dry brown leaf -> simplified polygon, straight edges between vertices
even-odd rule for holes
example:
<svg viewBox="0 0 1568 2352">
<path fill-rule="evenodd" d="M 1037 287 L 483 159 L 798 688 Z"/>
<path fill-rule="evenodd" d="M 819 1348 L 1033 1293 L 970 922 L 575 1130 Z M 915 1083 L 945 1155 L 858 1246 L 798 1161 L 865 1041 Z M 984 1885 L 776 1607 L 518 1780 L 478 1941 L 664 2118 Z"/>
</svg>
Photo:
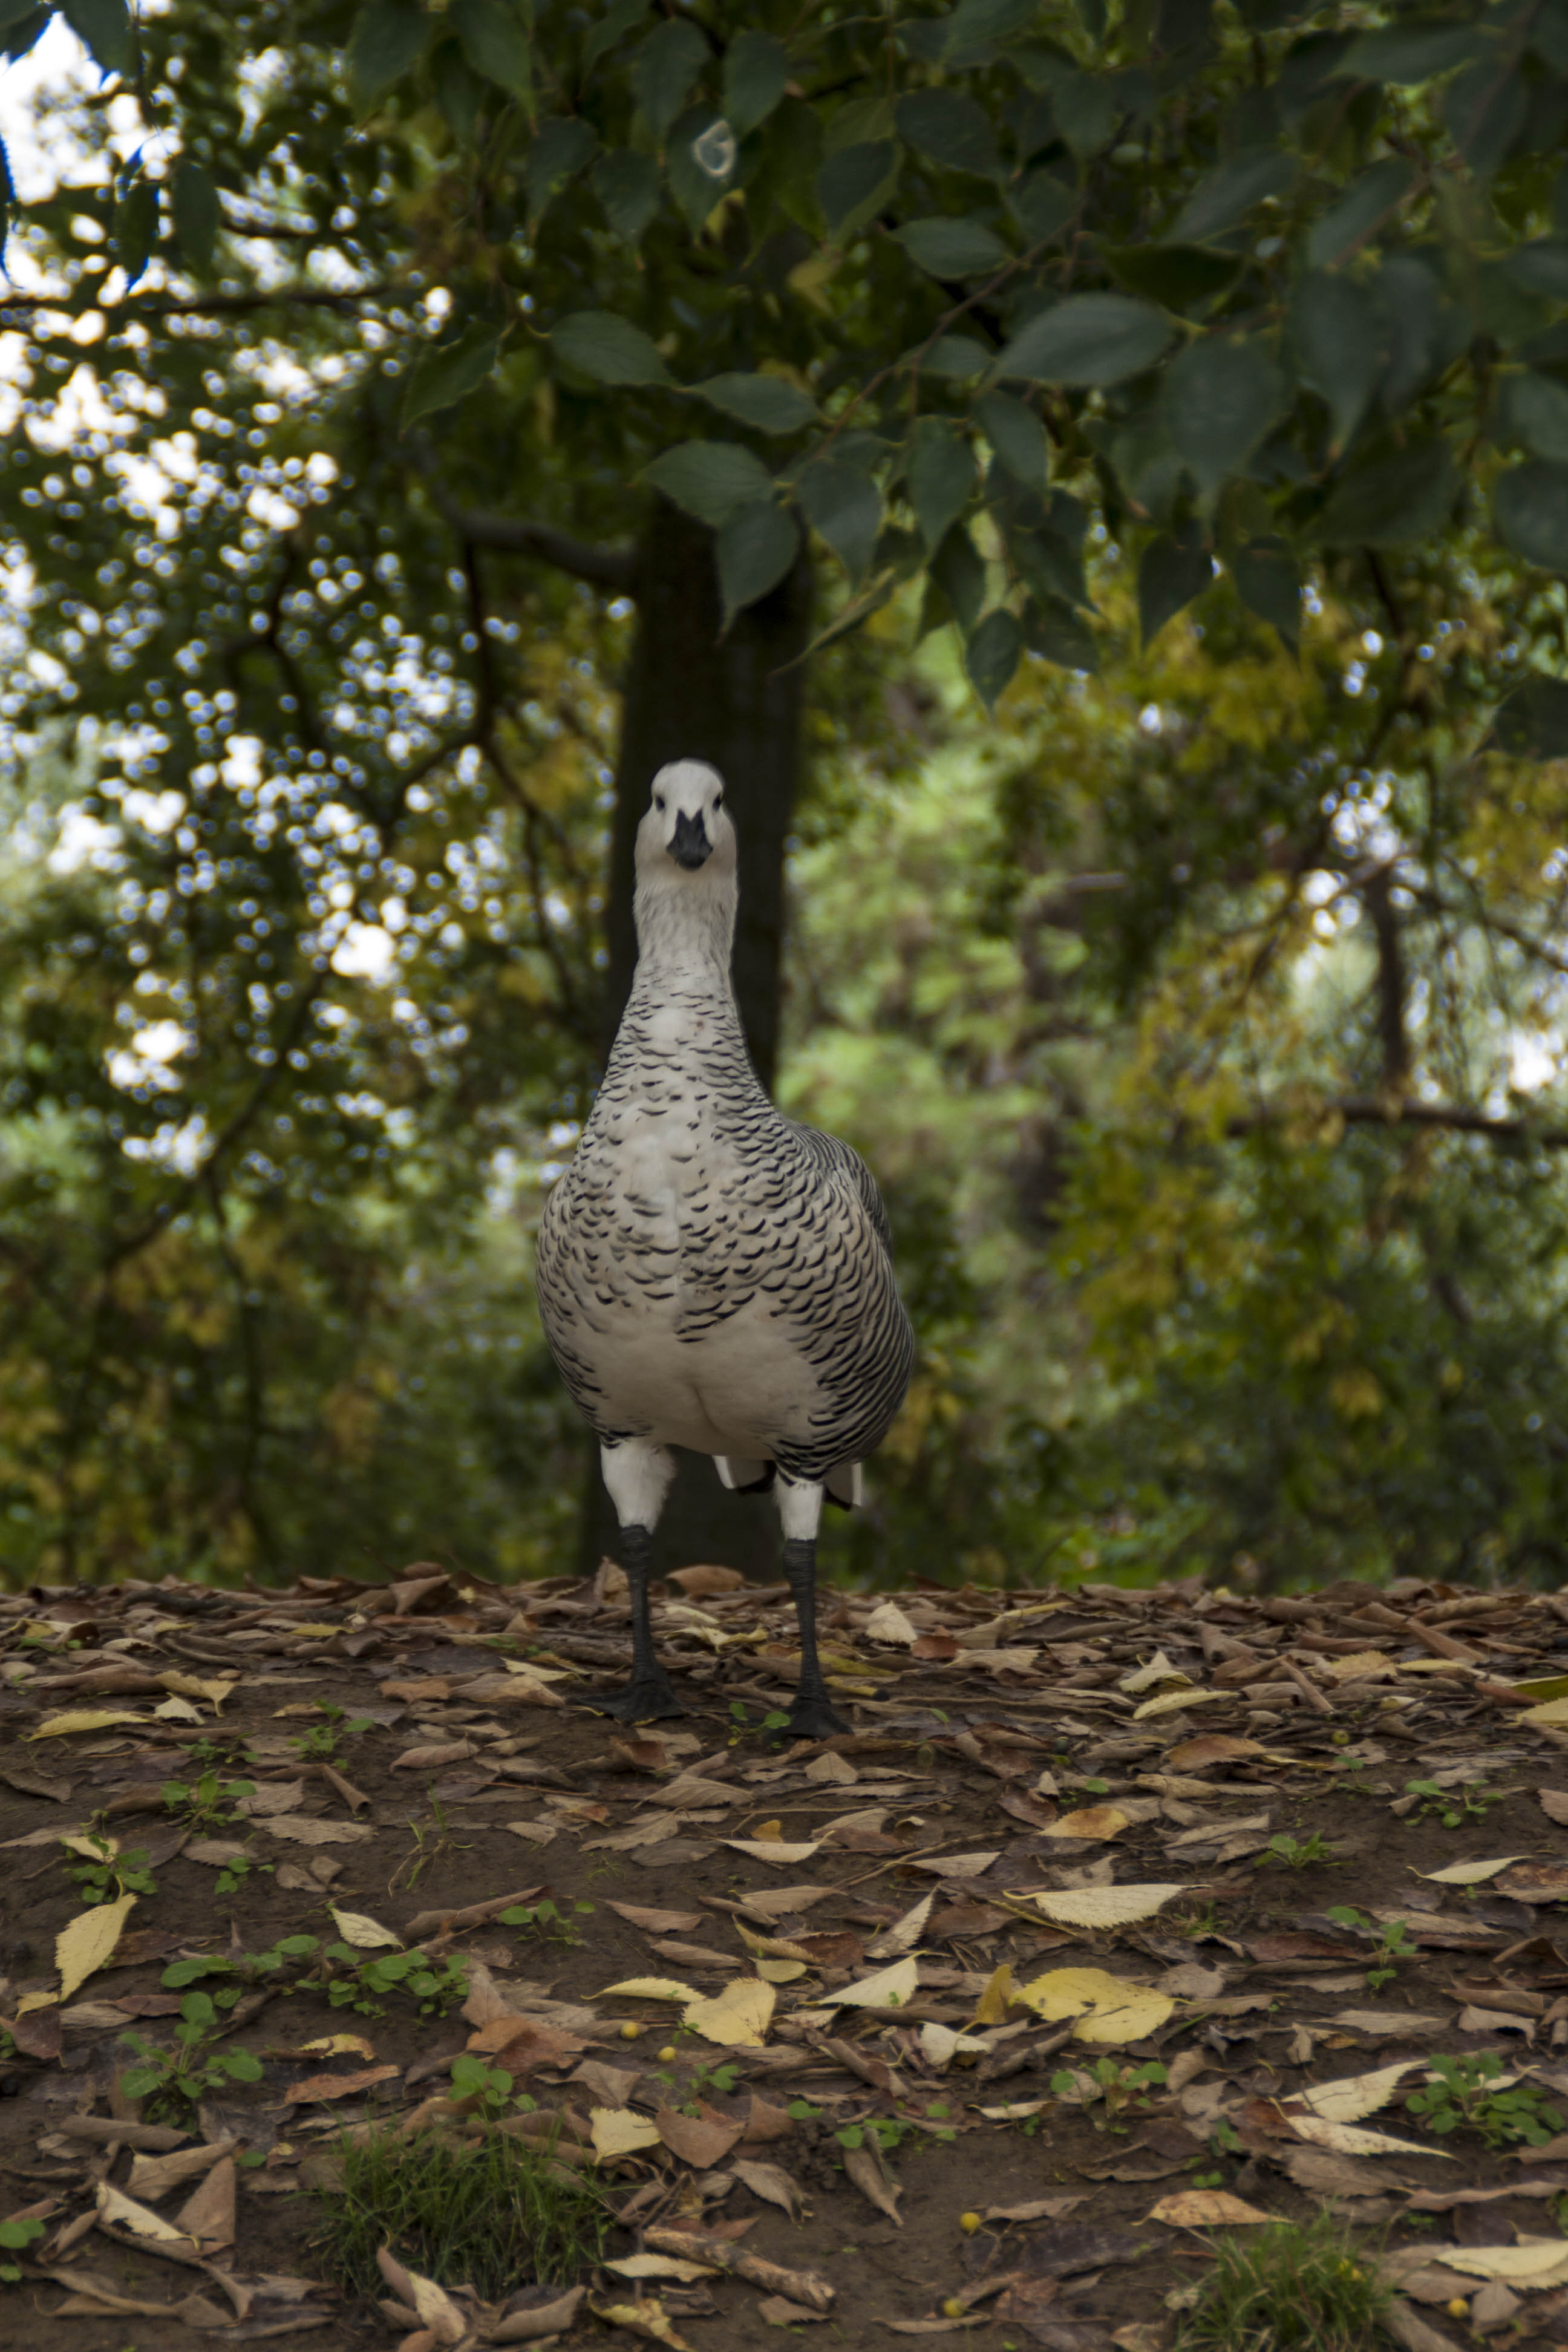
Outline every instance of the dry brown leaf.
<svg viewBox="0 0 1568 2352">
<path fill-rule="evenodd" d="M 603 2268 L 618 2276 L 634 2280 L 659 2278 L 689 2283 L 720 2275 L 714 2266 L 688 2259 L 646 2252 L 603 2263 Z"/>
<path fill-rule="evenodd" d="M 656 2130 L 667 2147 L 681 2160 L 704 2172 L 717 2167 L 742 2137 L 744 2126 L 700 2103 L 700 2116 L 693 2117 L 668 2108 L 660 2108 L 655 2117 Z"/>
<path fill-rule="evenodd" d="M 607 1906 L 631 1924 L 649 1934 L 663 1935 L 679 1935 L 695 1931 L 703 1925 L 703 1914 L 652 1908 L 610 1900 Z"/>
<path fill-rule="evenodd" d="M 752 1840 L 725 1839 L 723 1843 L 752 1858 L 777 1866 L 807 1861 L 819 1851 L 820 1841 L 789 1842 L 784 1840 L 757 1838 Z"/>
<path fill-rule="evenodd" d="M 1130 1817 L 1114 1804 L 1086 1808 L 1060 1816 L 1045 1829 L 1044 1834 L 1054 1839 L 1068 1841 L 1107 1842 L 1119 1836 L 1129 1825 Z"/>
<path fill-rule="evenodd" d="M 826 1998 L 839 2006 L 882 2008 L 906 2006 L 914 1996 L 919 1987 L 919 1966 L 914 1957 L 905 1957 L 870 1976 L 837 1989 Z"/>
<path fill-rule="evenodd" d="M 231 2139 L 220 2143 L 205 2144 L 157 2155 L 135 2154 L 126 2187 L 127 2193 L 139 2200 L 156 2200 L 173 2189 L 206 2172 L 237 2144 Z"/>
<path fill-rule="evenodd" d="M 95 2192 L 95 2206 L 99 2221 L 112 2228 L 128 2230 L 132 2235 L 197 2251 L 187 2234 L 106 2181 L 98 2182 Z"/>
<path fill-rule="evenodd" d="M 364 2069 L 349 2074 L 324 2074 L 304 2079 L 289 2087 L 284 2094 L 284 2104 L 309 2104 L 335 2100 L 361 2093 L 375 2084 L 396 2076 L 403 2071 L 395 2064 L 389 2063 Z"/>
<path fill-rule="evenodd" d="M 784 2210 L 793 2221 L 799 2222 L 805 2216 L 805 2200 L 798 2184 L 783 2167 L 737 2157 L 731 2168 L 738 2179 L 757 2196 Z M 752 2135 L 749 2129 L 745 2137 L 750 2139 Z"/>
<path fill-rule="evenodd" d="M 393 1760 L 391 1769 L 431 1769 L 472 1759 L 479 1752 L 465 1738 L 444 1743 L 422 1745 L 406 1750 Z"/>
<path fill-rule="evenodd" d="M 375 1832 L 370 1824 L 354 1822 L 283 1815 L 267 1817 L 258 1822 L 258 1827 L 271 1837 L 312 1847 L 362 1843 L 374 1837 Z"/>
<path fill-rule="evenodd" d="M 843 2162 L 846 2174 L 863 2196 L 899 2228 L 903 2226 L 896 2206 L 900 2189 L 890 2177 L 879 2142 L 872 2134 L 859 2147 L 845 2150 Z"/>
<path fill-rule="evenodd" d="M 1187 2189 L 1162 2199 L 1145 2218 L 1174 2227 L 1198 2230 L 1266 2224 L 1275 2218 L 1226 2191 L 1211 2189 Z"/>
<path fill-rule="evenodd" d="M 233 2156 L 224 2156 L 209 2171 L 175 2216 L 176 2225 L 205 2248 L 228 2246 L 234 2243 L 236 2221 L 236 2167 Z"/>
<path fill-rule="evenodd" d="M 826 2321 L 831 2315 L 830 2312 L 815 2310 L 794 2304 L 784 2296 L 773 2295 L 762 2299 L 756 2306 L 757 2313 L 766 2325 L 780 2327 L 788 2327 L 804 2323 Z"/>
<path fill-rule="evenodd" d="M 691 2348 L 679 2334 L 657 2297 L 630 2304 L 590 2302 L 588 2306 L 595 2315 L 608 2324 L 668 2347 L 671 2352 L 691 2352 Z"/>
</svg>

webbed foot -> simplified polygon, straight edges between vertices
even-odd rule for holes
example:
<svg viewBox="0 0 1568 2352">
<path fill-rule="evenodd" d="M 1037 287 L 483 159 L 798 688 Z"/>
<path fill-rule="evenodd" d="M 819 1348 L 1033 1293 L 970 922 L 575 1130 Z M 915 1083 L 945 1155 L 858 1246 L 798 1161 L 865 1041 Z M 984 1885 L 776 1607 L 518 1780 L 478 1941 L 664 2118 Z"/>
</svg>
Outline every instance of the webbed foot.
<svg viewBox="0 0 1568 2352">
<path fill-rule="evenodd" d="M 663 1674 L 635 1679 L 616 1694 L 588 1694 L 582 1703 L 600 1712 L 627 1723 L 679 1716 L 686 1712 L 668 1679 Z"/>
</svg>

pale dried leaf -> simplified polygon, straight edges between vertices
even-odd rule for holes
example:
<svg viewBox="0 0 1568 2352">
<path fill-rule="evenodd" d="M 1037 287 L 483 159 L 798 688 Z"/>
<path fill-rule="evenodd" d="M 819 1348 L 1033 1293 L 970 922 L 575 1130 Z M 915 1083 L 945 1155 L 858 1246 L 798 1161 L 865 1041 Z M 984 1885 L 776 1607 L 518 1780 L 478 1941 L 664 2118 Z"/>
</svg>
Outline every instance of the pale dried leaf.
<svg viewBox="0 0 1568 2352">
<path fill-rule="evenodd" d="M 328 1906 L 330 1913 L 343 1941 L 355 1948 L 369 1949 L 380 1948 L 402 1948 L 402 1937 L 367 1915 L 340 1909 L 334 1906 Z"/>
<path fill-rule="evenodd" d="M 1121 1885 L 1052 1891 L 1033 1891 L 1026 1896 L 1047 1919 L 1062 1926 L 1106 1928 L 1125 1926 L 1155 1915 L 1168 1900 L 1189 1891 L 1182 1883 L 1152 1883 L 1141 1885 Z"/>
<path fill-rule="evenodd" d="M 628 2108 L 595 2107 L 590 2110 L 592 2142 L 596 2158 L 605 2161 L 661 2145 L 660 2132 L 651 2119 L 635 2113 Z"/>
<path fill-rule="evenodd" d="M 112 1955 L 137 1896 L 126 1892 L 111 1903 L 100 1905 L 75 1916 L 59 1932 L 56 1940 L 56 1965 L 61 1979 L 57 1999 L 63 2005 L 88 1977 L 106 1965 Z"/>
<path fill-rule="evenodd" d="M 738 1977 L 715 1997 L 691 1997 L 683 2012 L 683 2023 L 712 2043 L 729 2047 L 763 2047 L 777 2000 L 773 1986 L 756 1978 Z"/>
<path fill-rule="evenodd" d="M 1162 2199 L 1147 2216 L 1147 2220 L 1194 2230 L 1266 2224 L 1275 2218 L 1226 2191 L 1211 2189 L 1187 2189 Z"/>
</svg>

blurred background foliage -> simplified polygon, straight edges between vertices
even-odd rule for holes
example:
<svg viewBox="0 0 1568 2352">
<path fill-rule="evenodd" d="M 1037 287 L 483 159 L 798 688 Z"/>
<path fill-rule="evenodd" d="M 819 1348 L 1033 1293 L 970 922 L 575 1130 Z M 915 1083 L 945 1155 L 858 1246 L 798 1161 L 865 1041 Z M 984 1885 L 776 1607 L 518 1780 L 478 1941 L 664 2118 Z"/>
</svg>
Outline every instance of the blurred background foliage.
<svg viewBox="0 0 1568 2352">
<path fill-rule="evenodd" d="M 176 236 L 135 310 L 103 296 L 142 180 L 103 160 L 126 136 L 79 79 L 40 114 L 80 176 L 34 207 L 0 308 L 0 1575 L 9 1580 L 381 1573 L 419 1558 L 518 1578 L 580 1564 L 594 1465 L 539 1337 L 530 1235 L 545 1190 L 573 1147 L 603 1052 L 610 841 L 638 621 L 585 541 L 562 565 L 562 530 L 667 539 L 671 510 L 624 479 L 668 431 L 647 403 L 557 382 L 531 341 L 485 375 L 441 431 L 450 497 L 397 426 L 441 272 L 471 281 L 526 266 L 516 222 L 489 237 L 430 106 L 350 140 L 340 49 L 349 13 L 290 64 L 226 51 L 229 13 L 203 13 L 173 87 L 220 89 L 256 183 L 222 181 L 224 276 L 194 292 Z M 873 1507 L 824 1531 L 829 1572 L 901 1581 L 1187 1574 L 1270 1582 L 1400 1572 L 1562 1580 L 1567 1393 L 1562 1107 L 1565 758 L 1562 576 L 1491 534 L 1485 508 L 1525 384 L 1547 485 L 1568 470 L 1567 207 L 1552 125 L 1495 176 L 1490 199 L 1423 118 L 1461 294 L 1473 247 L 1524 239 L 1544 276 L 1519 319 L 1490 310 L 1425 394 L 1479 487 L 1446 469 L 1441 524 L 1367 544 L 1303 542 L 1305 593 L 1242 559 L 1327 495 L 1354 438 L 1300 394 L 1317 473 L 1198 492 L 1173 458 L 1154 513 L 1129 507 L 1093 434 L 1121 412 L 1092 386 L 1045 395 L 1053 494 L 1088 528 L 1051 629 L 1008 634 L 1009 660 L 973 683 L 974 638 L 1019 593 L 1005 468 L 963 459 L 969 558 L 936 593 L 893 563 L 855 634 L 832 635 L 858 592 L 813 539 L 796 582 L 824 637 L 802 679 L 804 755 L 789 853 L 780 1096 L 867 1152 L 883 1182 L 922 1347 L 910 1405 L 875 1469 Z M 1155 160 L 1047 126 L 1043 170 L 1113 194 L 1116 173 L 1174 199 L 1242 134 L 1194 104 Z M 889 350 L 949 299 L 892 274 L 885 245 L 837 283 L 842 317 Z M 670 215 L 669 274 L 703 265 L 705 334 L 729 334 L 740 301 Z M 1373 107 L 1337 131 L 1320 213 L 1381 137 Z M 451 499 L 517 494 L 545 521 L 459 529 Z M 1264 39 L 1220 12 L 1225 89 Z M 582 225 L 554 257 L 590 297 Z"/>
</svg>

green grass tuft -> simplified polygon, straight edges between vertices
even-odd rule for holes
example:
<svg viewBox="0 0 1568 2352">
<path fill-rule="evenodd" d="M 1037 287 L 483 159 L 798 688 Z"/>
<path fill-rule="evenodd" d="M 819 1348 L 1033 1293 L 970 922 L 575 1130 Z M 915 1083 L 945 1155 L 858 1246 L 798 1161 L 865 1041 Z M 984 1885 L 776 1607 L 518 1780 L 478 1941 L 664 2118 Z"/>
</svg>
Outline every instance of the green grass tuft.
<svg viewBox="0 0 1568 2352">
<path fill-rule="evenodd" d="M 1216 2265 L 1193 2314 L 1183 2322 L 1177 2352 L 1367 2352 L 1380 2340 L 1390 2294 L 1349 2236 L 1325 2213 L 1308 2225 L 1279 2221 L 1216 2239 Z"/>
<path fill-rule="evenodd" d="M 569 2285 L 599 2259 L 611 2218 L 600 2189 L 553 2167 L 547 2154 L 517 2138 L 491 2131 L 473 2145 L 460 2146 L 432 2134 L 402 2142 L 390 2128 L 356 2144 L 345 2138 L 337 2151 L 342 2177 L 342 2191 L 320 2191 L 327 2223 L 319 2240 L 331 2274 L 350 2293 L 382 2295 L 386 2290 L 375 2260 L 378 2248 L 386 2244 L 407 2267 L 447 2286 L 469 2285 L 485 2301 L 497 2301 L 526 2283 Z"/>
</svg>

